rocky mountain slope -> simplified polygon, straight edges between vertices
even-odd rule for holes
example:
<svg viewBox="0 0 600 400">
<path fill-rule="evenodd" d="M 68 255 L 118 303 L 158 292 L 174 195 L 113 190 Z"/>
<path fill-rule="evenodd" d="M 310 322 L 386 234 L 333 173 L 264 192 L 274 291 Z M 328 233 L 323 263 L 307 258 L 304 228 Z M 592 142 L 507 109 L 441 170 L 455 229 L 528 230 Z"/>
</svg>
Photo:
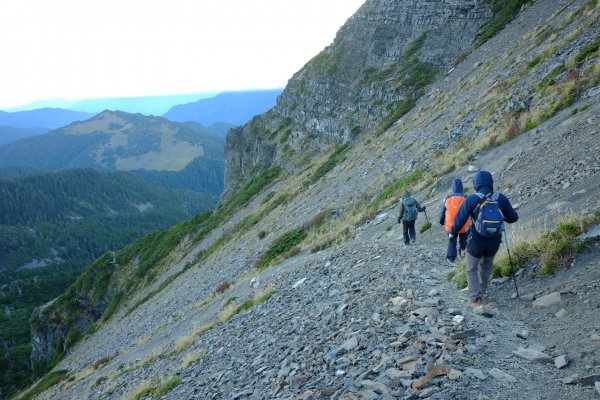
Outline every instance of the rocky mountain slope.
<svg viewBox="0 0 600 400">
<path fill-rule="evenodd" d="M 569 216 L 585 214 L 599 210 L 600 174 L 598 119 L 600 113 L 599 2 L 579 0 L 560 1 L 540 0 L 528 3 L 507 27 L 480 47 L 457 58 L 455 66 L 428 85 L 410 110 L 383 125 L 370 125 L 350 143 L 334 147 L 312 159 L 287 162 L 267 162 L 291 143 L 274 138 L 272 147 L 261 127 L 278 121 L 277 108 L 228 136 L 227 153 L 232 189 L 213 215 L 191 222 L 165 256 L 153 259 L 147 279 L 134 279 L 145 255 L 143 248 L 124 251 L 130 256 L 102 260 L 114 270 L 104 304 L 116 303 L 119 307 L 95 311 L 103 317 L 77 344 L 68 345 L 58 317 L 68 317 L 64 303 L 84 292 L 83 283 L 39 312 L 49 317 L 34 328 L 37 349 L 60 349 L 67 354 L 38 388 L 39 398 L 200 398 L 204 399 L 329 398 L 543 399 L 551 395 L 566 399 L 594 398 L 598 370 L 598 245 L 593 240 L 554 276 L 544 275 L 534 259 L 517 276 L 521 297 L 511 300 L 512 282 L 499 280 L 490 291 L 486 317 L 464 306 L 464 294 L 446 280 L 445 234 L 437 228 L 420 235 L 416 246 L 403 246 L 395 222 L 398 194 L 408 186 L 427 207 L 430 222 L 453 177 L 462 177 L 468 190 L 473 169 L 488 169 L 494 174 L 496 185 L 517 207 L 521 220 L 509 229 L 513 238 L 527 238 Z M 368 1 L 358 15 L 377 6 L 380 19 L 400 20 L 405 3 Z M 269 129 L 291 140 L 296 128 L 292 119 Z M 484 5 L 477 2 L 460 1 L 443 3 L 472 10 Z M 555 300 L 542 309 L 532 303 L 548 293 Z M 314 100 L 306 91 L 300 98 L 307 103 Z M 271 165 L 281 165 L 286 170 L 266 169 Z M 396 55 L 406 55 L 406 43 Z M 127 292 L 127 277 L 135 282 Z"/>
</svg>

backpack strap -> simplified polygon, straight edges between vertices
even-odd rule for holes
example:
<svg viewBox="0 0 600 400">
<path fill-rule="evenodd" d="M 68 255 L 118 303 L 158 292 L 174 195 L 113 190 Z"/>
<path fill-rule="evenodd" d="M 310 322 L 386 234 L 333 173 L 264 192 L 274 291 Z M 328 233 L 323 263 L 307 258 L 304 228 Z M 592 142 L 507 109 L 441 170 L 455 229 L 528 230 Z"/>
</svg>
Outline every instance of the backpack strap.
<svg viewBox="0 0 600 400">
<path fill-rule="evenodd" d="M 487 198 L 497 201 L 498 197 L 498 193 L 494 192 L 491 192 L 486 195 L 482 193 L 478 192 L 476 193 L 475 193 L 479 198 L 480 199 L 478 203 L 474 209 L 471 215 L 474 218 L 476 218 L 476 214 L 479 209 L 483 203 L 486 199 Z"/>
</svg>

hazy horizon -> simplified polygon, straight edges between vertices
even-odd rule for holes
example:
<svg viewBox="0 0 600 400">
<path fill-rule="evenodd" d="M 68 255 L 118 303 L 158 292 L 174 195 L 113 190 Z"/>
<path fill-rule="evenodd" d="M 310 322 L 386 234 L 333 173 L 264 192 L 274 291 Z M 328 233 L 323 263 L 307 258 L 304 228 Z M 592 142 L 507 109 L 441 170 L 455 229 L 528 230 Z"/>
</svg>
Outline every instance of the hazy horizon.
<svg viewBox="0 0 600 400">
<path fill-rule="evenodd" d="M 283 87 L 265 88 L 242 90 L 229 90 L 218 92 L 170 94 L 151 96 L 91 98 L 73 99 L 60 98 L 36 100 L 28 104 L 12 107 L 2 108 L 0 111 L 9 112 L 31 111 L 46 108 L 57 108 L 90 113 L 97 113 L 107 109 L 114 110 L 119 109 L 120 111 L 156 115 L 162 115 L 169 111 L 172 106 L 190 103 L 200 100 L 212 98 L 225 93 L 244 93 L 264 91 L 282 91 Z M 115 104 L 116 107 L 108 107 L 104 105 L 109 104 Z M 152 103 L 143 103 L 146 101 Z"/>
<path fill-rule="evenodd" d="M 16 2 L 1 2 L 0 7 L 4 22 L 0 27 L 0 34 L 6 38 L 0 70 L 0 110 L 22 109 L 36 103 L 68 102 L 72 99 L 132 98 L 241 91 L 284 87 L 288 80 L 308 61 L 333 42 L 337 32 L 366 0 L 208 0 L 200 2 L 193 0 L 174 0 L 168 4 L 162 3 L 108 0 L 98 2 L 24 0 Z"/>
</svg>

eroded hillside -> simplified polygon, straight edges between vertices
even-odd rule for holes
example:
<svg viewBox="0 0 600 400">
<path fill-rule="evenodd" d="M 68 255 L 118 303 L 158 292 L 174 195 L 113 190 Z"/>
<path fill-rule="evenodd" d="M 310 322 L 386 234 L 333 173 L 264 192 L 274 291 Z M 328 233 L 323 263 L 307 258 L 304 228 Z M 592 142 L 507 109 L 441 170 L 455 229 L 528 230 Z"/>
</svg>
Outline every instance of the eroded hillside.
<svg viewBox="0 0 600 400">
<path fill-rule="evenodd" d="M 114 267 L 103 302 L 110 304 L 79 343 L 64 347 L 70 326 L 60 323 L 70 315 L 66 303 L 85 313 L 81 298 L 94 293 L 94 280 L 87 287 L 81 284 L 41 312 L 56 318 L 39 322 L 51 326 L 55 343 L 39 342 L 67 351 L 51 376 L 61 382 L 42 394 L 42 398 L 318 398 L 475 398 L 479 395 L 500 398 L 544 398 L 547 389 L 567 399 L 591 397 L 593 392 L 583 385 L 567 386 L 552 366 L 516 362 L 498 362 L 498 342 L 516 347 L 513 331 L 523 328 L 524 320 L 511 320 L 510 303 L 498 319 L 476 316 L 465 309 L 459 294 L 445 279 L 443 234 L 438 229 L 421 236 L 422 246 L 403 248 L 393 223 L 397 210 L 393 207 L 404 187 L 412 188 L 434 217 L 439 200 L 454 177 L 461 177 L 469 188 L 471 171 L 478 168 L 493 171 L 497 188 L 508 195 L 522 216 L 514 231 L 528 236 L 571 213 L 588 213 L 598 209 L 600 140 L 598 134 L 600 66 L 600 4 L 596 1 L 536 1 L 525 5 L 517 17 L 499 34 L 455 60 L 456 66 L 438 76 L 407 113 L 385 128 L 370 126 L 352 141 L 331 148 L 317 158 L 283 171 L 261 163 L 260 152 L 270 152 L 261 140 L 253 141 L 255 162 L 246 164 L 231 153 L 229 161 L 249 166 L 252 179 L 230 194 L 216 211 L 142 241 L 103 261 Z M 597 349 L 573 364 L 580 377 L 597 373 Z M 379 3 L 385 18 L 398 19 L 396 7 L 383 8 L 384 2 L 366 2 L 362 12 Z M 254 121 L 232 135 L 248 135 L 248 142 L 261 135 L 252 131 Z M 335 42 L 354 40 L 341 32 Z M 311 101 L 309 92 L 299 98 Z"/>
</svg>

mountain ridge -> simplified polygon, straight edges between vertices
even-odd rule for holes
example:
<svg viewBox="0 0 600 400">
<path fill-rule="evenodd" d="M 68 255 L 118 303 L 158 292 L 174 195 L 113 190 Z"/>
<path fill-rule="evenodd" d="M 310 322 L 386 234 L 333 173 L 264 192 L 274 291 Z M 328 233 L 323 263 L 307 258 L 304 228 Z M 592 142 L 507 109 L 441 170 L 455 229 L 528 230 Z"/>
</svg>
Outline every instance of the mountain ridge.
<svg viewBox="0 0 600 400">
<path fill-rule="evenodd" d="M 193 102 L 174 106 L 166 113 L 161 116 L 175 122 L 195 121 L 207 126 L 222 122 L 226 122 L 235 125 L 240 125 L 246 123 L 254 116 L 262 114 L 272 108 L 275 104 L 276 97 L 282 92 L 279 88 L 272 90 L 251 91 L 233 92 L 223 92 L 209 99 L 203 99 Z"/>
<path fill-rule="evenodd" d="M 222 187 L 223 143 L 222 128 L 216 127 L 216 133 L 196 123 L 175 123 L 159 117 L 153 117 L 107 110 L 85 121 L 73 123 L 45 134 L 31 137 L 0 146 L 0 167 L 26 166 L 44 169 L 87 168 L 95 168 L 101 170 L 127 170 L 144 177 L 155 183 L 172 188 L 196 190 L 212 196 L 220 194 Z"/>
</svg>

